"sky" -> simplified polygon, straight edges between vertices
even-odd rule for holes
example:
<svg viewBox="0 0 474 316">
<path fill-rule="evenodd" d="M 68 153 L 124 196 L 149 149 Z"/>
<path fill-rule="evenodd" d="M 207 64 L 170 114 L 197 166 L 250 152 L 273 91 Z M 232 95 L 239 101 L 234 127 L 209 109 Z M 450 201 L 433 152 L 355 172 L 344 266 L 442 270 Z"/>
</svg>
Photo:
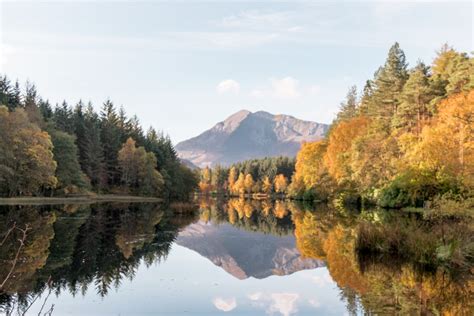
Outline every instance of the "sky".
<svg viewBox="0 0 474 316">
<path fill-rule="evenodd" d="M 35 83 L 41 96 L 54 104 L 63 100 L 75 105 L 79 100 L 91 101 L 98 110 L 106 99 L 111 99 L 117 107 L 123 106 L 129 115 L 136 114 L 146 129 L 150 126 L 169 134 L 175 143 L 197 135 L 233 113 L 243 109 L 254 111 L 262 110 L 277 114 L 289 114 L 301 119 L 325 123 L 331 123 L 351 84 L 361 88 L 383 62 L 391 45 L 398 40 L 412 67 L 420 59 L 427 63 L 432 61 L 441 45 L 447 42 L 459 51 L 473 52 L 473 1 L 297 1 L 198 1 L 194 0 L 158 1 L 18 1 L 0 0 L 0 72 L 11 78 Z"/>
</svg>

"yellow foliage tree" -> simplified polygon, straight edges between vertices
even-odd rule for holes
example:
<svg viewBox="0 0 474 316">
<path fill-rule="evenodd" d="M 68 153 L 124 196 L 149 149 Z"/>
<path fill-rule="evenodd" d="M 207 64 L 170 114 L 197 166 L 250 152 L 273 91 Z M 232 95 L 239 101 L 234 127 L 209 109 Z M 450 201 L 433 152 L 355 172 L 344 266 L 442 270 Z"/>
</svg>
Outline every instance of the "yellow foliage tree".
<svg viewBox="0 0 474 316">
<path fill-rule="evenodd" d="M 199 184 L 200 191 L 206 194 L 208 194 L 212 189 L 211 182 L 212 174 L 211 176 L 211 171 L 209 167 L 205 167 L 207 168 L 202 169 L 201 174 L 201 178 Z"/>
<path fill-rule="evenodd" d="M 253 191 L 255 183 L 251 174 L 246 174 L 248 175 L 245 175 L 244 185 L 245 191 L 246 192 L 249 194 Z"/>
<path fill-rule="evenodd" d="M 459 179 L 466 185 L 470 187 L 474 187 L 474 89 L 468 93 L 462 93 L 454 95 L 441 102 L 438 108 L 438 112 L 431 124 L 423 129 L 420 142 L 409 151 L 406 155 L 408 162 L 413 166 L 440 172 Z"/>
<path fill-rule="evenodd" d="M 228 187 L 229 191 L 231 194 L 235 194 L 235 183 L 237 179 L 237 171 L 235 167 L 233 167 L 229 170 L 228 181 Z"/>
<path fill-rule="evenodd" d="M 279 174 L 275 177 L 274 182 L 275 191 L 282 194 L 286 192 L 288 185 L 288 181 L 286 177 L 282 174 Z"/>
<path fill-rule="evenodd" d="M 326 171 L 323 158 L 326 151 L 327 145 L 326 141 L 319 141 L 315 142 L 304 143 L 298 153 L 296 160 L 295 171 L 295 175 L 296 179 L 301 180 L 307 190 L 315 187 L 325 171 Z"/>
<path fill-rule="evenodd" d="M 265 176 L 264 180 L 263 178 L 262 188 L 263 192 L 268 194 L 271 193 L 272 189 L 273 189 L 273 185 L 269 177 L 267 176 Z"/>
<path fill-rule="evenodd" d="M 360 116 L 348 120 L 342 121 L 333 128 L 329 137 L 329 143 L 324 157 L 324 161 L 327 167 L 329 173 L 338 183 L 350 179 L 351 173 L 349 161 L 350 159 L 350 153 L 349 151 L 352 146 L 355 139 L 367 132 L 369 121 L 365 116 Z"/>
<path fill-rule="evenodd" d="M 55 177 L 56 163 L 53 158 L 53 146 L 49 134 L 43 131 L 35 124 L 31 122 L 23 109 L 18 109 L 10 113 L 6 107 L 0 105 L 0 195 L 4 194 L 9 196 L 22 195 L 30 195 L 35 194 L 42 188 L 54 188 L 57 183 L 57 178 Z"/>
<path fill-rule="evenodd" d="M 245 192 L 245 177 L 243 173 L 240 173 L 238 178 L 233 187 L 234 194 L 236 194 L 243 195 Z"/>
</svg>

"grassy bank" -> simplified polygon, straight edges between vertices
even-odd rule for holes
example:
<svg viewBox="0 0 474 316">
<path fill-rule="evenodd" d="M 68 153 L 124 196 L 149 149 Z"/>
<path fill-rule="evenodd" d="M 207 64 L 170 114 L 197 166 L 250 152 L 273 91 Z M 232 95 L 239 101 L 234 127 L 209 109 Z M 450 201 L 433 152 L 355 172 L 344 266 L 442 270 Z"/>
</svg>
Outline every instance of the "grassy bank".
<svg viewBox="0 0 474 316">
<path fill-rule="evenodd" d="M 0 205 L 31 205 L 54 204 L 82 204 L 87 203 L 116 202 L 160 202 L 163 200 L 161 198 L 151 197 L 131 196 L 125 195 L 83 195 L 85 196 L 61 197 L 20 197 L 4 198 L 0 198 Z"/>
</svg>

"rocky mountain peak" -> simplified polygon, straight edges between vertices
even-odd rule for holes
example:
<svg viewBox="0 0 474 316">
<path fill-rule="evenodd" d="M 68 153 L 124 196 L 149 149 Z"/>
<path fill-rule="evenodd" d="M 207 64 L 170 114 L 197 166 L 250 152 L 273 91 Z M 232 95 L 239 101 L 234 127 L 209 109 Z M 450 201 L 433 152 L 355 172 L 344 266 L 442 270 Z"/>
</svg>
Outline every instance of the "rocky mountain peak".
<svg viewBox="0 0 474 316">
<path fill-rule="evenodd" d="M 276 115 L 263 111 L 253 113 L 247 110 L 242 110 L 233 114 L 210 129 L 195 137 L 177 144 L 176 148 L 180 157 L 200 167 L 219 164 L 226 165 L 242 160 L 275 156 L 295 156 L 299 149 L 302 142 L 319 140 L 325 136 L 329 126 L 325 124 L 297 119 L 292 116 L 281 114 Z"/>
</svg>

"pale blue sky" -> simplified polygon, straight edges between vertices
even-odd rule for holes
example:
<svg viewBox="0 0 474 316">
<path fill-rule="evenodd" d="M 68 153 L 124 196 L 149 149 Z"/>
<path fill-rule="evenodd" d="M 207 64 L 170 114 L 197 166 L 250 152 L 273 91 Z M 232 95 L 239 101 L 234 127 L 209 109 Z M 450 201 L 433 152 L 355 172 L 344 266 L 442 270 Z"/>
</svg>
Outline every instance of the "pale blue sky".
<svg viewBox="0 0 474 316">
<path fill-rule="evenodd" d="M 168 133 L 177 142 L 196 135 L 240 109 L 257 110 L 288 114 L 304 119 L 330 123 L 349 86 L 355 83 L 360 88 L 384 60 L 392 42 L 399 41 L 410 64 L 414 65 L 419 58 L 428 63 L 434 58 L 436 50 L 446 41 L 460 51 L 473 51 L 473 2 L 356 1 L 259 1 L 117 1 L 0 1 L 1 18 L 0 49 L 0 72 L 20 81 L 30 80 L 36 83 L 42 96 L 52 102 L 91 100 L 98 109 L 109 96 L 117 106 L 123 105 L 128 114 L 136 114 L 147 128 L 151 125 Z"/>
</svg>

